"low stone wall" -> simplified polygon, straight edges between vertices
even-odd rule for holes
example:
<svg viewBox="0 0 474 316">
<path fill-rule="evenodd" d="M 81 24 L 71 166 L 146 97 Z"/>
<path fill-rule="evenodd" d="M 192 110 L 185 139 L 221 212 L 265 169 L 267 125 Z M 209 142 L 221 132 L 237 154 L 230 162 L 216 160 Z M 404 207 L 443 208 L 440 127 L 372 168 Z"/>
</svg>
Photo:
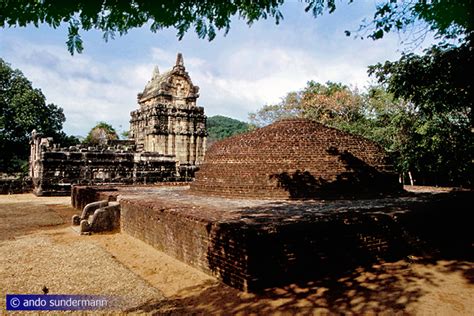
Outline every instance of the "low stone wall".
<svg viewBox="0 0 474 316">
<path fill-rule="evenodd" d="M 168 191 L 154 194 L 153 198 L 128 196 L 121 196 L 121 230 L 202 271 L 217 277 L 231 286 L 248 291 L 319 277 L 336 269 L 354 269 L 360 265 L 374 263 L 381 259 L 388 261 L 400 259 L 412 254 L 423 255 L 430 252 L 451 251 L 455 248 L 470 249 L 473 240 L 468 223 L 472 223 L 473 215 L 467 210 L 472 194 L 415 198 L 411 197 L 362 201 L 304 202 L 300 203 L 283 201 L 255 204 L 236 204 L 232 200 L 195 197 L 183 191 Z"/>
<path fill-rule="evenodd" d="M 33 188 L 32 187 L 32 183 L 31 178 L 22 178 L 20 179 L 0 179 L 0 194 L 18 194 L 31 192 Z"/>
<path fill-rule="evenodd" d="M 175 181 L 179 180 L 186 181 L 190 179 L 178 177 L 176 161 L 172 156 L 146 152 L 141 153 L 100 150 L 77 151 L 57 150 L 53 148 L 40 153 L 40 158 L 34 161 L 33 192 L 37 195 L 69 195 L 71 191 L 71 186 L 76 184 L 81 185 L 133 184 L 149 184 L 157 182 Z"/>
</svg>

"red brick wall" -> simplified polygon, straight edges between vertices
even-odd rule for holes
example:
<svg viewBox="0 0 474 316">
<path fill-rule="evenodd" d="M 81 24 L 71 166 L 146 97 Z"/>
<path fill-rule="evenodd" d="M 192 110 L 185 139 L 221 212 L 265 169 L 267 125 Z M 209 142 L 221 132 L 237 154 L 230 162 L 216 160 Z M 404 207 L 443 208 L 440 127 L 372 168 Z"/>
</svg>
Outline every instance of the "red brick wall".
<svg viewBox="0 0 474 316">
<path fill-rule="evenodd" d="M 137 238 L 170 255 L 207 273 L 211 273 L 207 263 L 207 246 L 212 228 L 212 221 L 198 218 L 181 214 L 186 211 L 186 206 L 176 209 L 168 209 L 159 203 L 143 202 L 136 200 L 121 200 L 121 228 L 123 232 Z"/>
<path fill-rule="evenodd" d="M 472 213 L 468 213 L 466 201 L 472 198 L 466 195 L 461 199 L 446 199 L 442 197 L 432 197 L 430 201 L 380 201 L 376 208 L 368 201 L 366 208 L 351 209 L 351 203 L 347 202 L 345 206 L 319 211 L 317 204 L 305 206 L 301 203 L 269 205 L 236 211 L 211 209 L 161 197 L 150 199 L 133 198 L 121 200 L 121 231 L 137 238 L 170 255 L 239 289 L 253 290 L 315 278 L 335 270 L 341 271 L 352 270 L 361 265 L 374 263 L 382 259 L 387 261 L 402 259 L 411 254 L 426 253 L 441 245 L 451 250 L 454 245 L 467 249 L 471 247 L 472 237 L 468 235 L 470 221 L 465 215 L 472 219 Z M 451 212 L 455 211 L 457 215 L 446 218 L 446 211 Z M 440 230 L 446 230 L 447 235 L 440 236 Z"/>
</svg>

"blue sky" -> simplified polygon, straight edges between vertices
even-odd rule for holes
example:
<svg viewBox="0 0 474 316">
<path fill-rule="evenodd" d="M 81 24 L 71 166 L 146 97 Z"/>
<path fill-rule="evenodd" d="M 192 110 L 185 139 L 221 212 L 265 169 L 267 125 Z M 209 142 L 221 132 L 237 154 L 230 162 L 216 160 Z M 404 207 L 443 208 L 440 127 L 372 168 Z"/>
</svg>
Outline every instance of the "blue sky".
<svg viewBox="0 0 474 316">
<path fill-rule="evenodd" d="M 378 41 L 356 39 L 344 36 L 344 30 L 356 31 L 363 18 L 370 19 L 374 13 L 375 1 L 368 0 L 346 5 L 341 3 L 333 14 L 325 14 L 316 19 L 310 14 L 304 12 L 304 4 L 290 0 L 282 9 L 284 20 L 277 26 L 273 20 L 259 21 L 248 27 L 244 21 L 235 18 L 226 37 L 221 31 L 212 42 L 200 39 L 190 30 L 180 42 L 173 28 L 152 34 L 147 27 L 133 30 L 126 35 L 105 43 L 99 31 L 82 32 L 85 48 L 83 53 L 71 56 L 66 49 L 67 27 L 52 29 L 46 26 L 0 29 L 0 57 L 23 72 L 46 96 L 48 101 L 63 107 L 66 117 L 64 129 L 67 134 L 84 135 L 99 121 L 106 121 L 122 132 L 129 128 L 129 113 L 139 107 L 135 98 L 151 77 L 154 66 L 158 65 L 162 72 L 173 66 L 177 52 L 183 53 L 185 66 L 195 85 L 200 86 L 199 105 L 204 107 L 206 115 L 223 115 L 246 121 L 249 112 L 255 111 L 263 105 L 278 102 L 287 92 L 302 89 L 310 79 L 320 82 L 333 81 L 340 82 L 362 90 L 371 83 L 366 71 L 368 65 L 399 58 L 402 48 L 399 35 L 394 33 Z M 421 51 L 432 39 L 428 39 L 416 50 Z"/>
</svg>

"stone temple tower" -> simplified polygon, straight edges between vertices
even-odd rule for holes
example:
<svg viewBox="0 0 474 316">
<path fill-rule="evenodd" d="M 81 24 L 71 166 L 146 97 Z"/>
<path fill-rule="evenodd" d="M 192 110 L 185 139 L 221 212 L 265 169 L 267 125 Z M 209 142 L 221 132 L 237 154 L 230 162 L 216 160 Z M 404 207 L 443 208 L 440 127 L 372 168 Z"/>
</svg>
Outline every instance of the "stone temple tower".
<svg viewBox="0 0 474 316">
<path fill-rule="evenodd" d="M 203 107 L 196 106 L 196 102 L 199 95 L 199 87 L 194 85 L 185 69 L 182 54 L 178 53 L 175 66 L 169 71 L 160 74 L 157 66 L 154 70 L 152 78 L 146 85 L 143 92 L 138 94 L 139 109 L 131 112 L 130 129 L 130 136 L 136 143 L 138 151 L 157 152 L 161 154 L 174 155 L 179 163 L 180 172 L 193 171 L 195 166 L 200 164 L 204 158 L 207 134 L 206 127 L 206 118 Z"/>
</svg>

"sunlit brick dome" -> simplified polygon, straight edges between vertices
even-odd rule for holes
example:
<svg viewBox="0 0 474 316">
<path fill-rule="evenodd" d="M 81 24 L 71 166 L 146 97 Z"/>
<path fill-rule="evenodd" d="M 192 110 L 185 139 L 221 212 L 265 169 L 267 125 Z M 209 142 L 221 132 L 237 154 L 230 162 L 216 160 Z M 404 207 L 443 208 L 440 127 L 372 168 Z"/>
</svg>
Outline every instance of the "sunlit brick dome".
<svg viewBox="0 0 474 316">
<path fill-rule="evenodd" d="M 193 193 L 233 197 L 258 198 L 305 198 L 352 197 L 398 191 L 400 186 L 388 162 L 386 152 L 375 143 L 364 138 L 308 120 L 300 119 L 286 119 L 248 133 L 235 136 L 216 143 L 206 152 L 205 160 L 197 174 L 195 182 L 190 186 Z"/>
</svg>

